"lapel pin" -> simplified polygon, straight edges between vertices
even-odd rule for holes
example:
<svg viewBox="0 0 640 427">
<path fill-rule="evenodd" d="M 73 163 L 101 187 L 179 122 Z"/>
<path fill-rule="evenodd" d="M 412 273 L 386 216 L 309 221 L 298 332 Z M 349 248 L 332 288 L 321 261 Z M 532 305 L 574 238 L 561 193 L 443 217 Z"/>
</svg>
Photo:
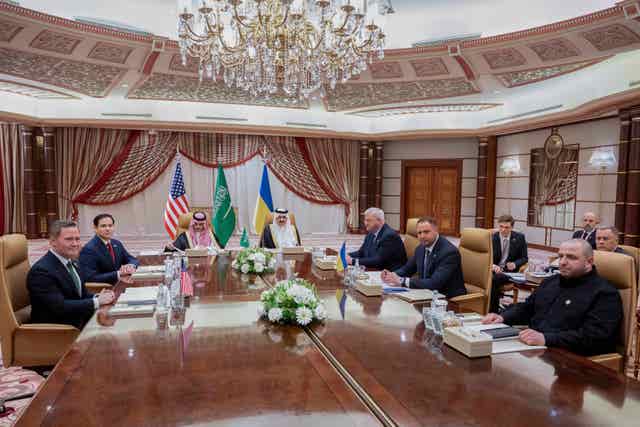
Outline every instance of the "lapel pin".
<svg viewBox="0 0 640 427">
<path fill-rule="evenodd" d="M 570 305 L 571 304 L 571 300 L 566 300 L 565 303 L 565 305 Z"/>
</svg>

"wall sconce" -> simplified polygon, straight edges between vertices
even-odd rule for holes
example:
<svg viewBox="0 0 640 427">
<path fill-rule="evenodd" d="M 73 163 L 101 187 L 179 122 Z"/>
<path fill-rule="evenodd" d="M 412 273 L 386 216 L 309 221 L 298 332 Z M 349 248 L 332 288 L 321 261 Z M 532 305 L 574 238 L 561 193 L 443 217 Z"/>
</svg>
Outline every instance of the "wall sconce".
<svg viewBox="0 0 640 427">
<path fill-rule="evenodd" d="M 512 175 L 520 171 L 521 168 L 520 163 L 518 158 L 514 157 L 512 158 L 505 158 L 502 162 L 500 169 L 507 175 Z"/>
<path fill-rule="evenodd" d="M 599 168 L 599 183 L 598 187 L 599 191 L 599 195 L 597 213 L 599 217 L 601 214 L 601 205 L 603 201 L 604 179 L 604 171 L 616 164 L 616 158 L 614 153 L 612 147 L 598 148 L 593 152 L 589 160 L 589 164 L 594 167 Z"/>
<path fill-rule="evenodd" d="M 594 151 L 591 156 L 589 162 L 591 166 L 599 168 L 603 170 L 611 167 L 616 164 L 616 158 L 614 153 L 612 147 L 606 147 L 604 148 L 600 148 Z"/>
<path fill-rule="evenodd" d="M 508 196 L 508 213 L 511 214 L 511 200 L 513 196 L 511 185 L 511 176 L 519 172 L 521 168 L 519 160 L 517 157 L 512 157 L 510 158 L 505 158 L 502 162 L 500 168 L 503 173 L 507 176 L 507 188 L 509 193 Z"/>
</svg>

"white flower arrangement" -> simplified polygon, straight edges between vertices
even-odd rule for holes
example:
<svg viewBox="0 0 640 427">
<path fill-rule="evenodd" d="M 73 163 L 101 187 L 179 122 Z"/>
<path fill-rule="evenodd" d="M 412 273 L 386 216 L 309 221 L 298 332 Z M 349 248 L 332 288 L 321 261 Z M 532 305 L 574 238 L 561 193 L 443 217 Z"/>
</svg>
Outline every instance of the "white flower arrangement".
<svg viewBox="0 0 640 427">
<path fill-rule="evenodd" d="M 267 317 L 270 322 L 277 323 L 285 323 L 296 324 L 302 326 L 308 325 L 315 320 L 322 321 L 326 320 L 327 314 L 326 309 L 319 299 L 313 284 L 303 279 L 295 279 L 278 282 L 274 288 L 262 292 L 261 296 L 261 300 L 258 306 L 258 315 L 261 317 Z"/>
<path fill-rule="evenodd" d="M 261 248 L 246 248 L 239 252 L 236 258 L 232 263 L 232 268 L 240 271 L 244 274 L 260 274 L 269 272 L 273 272 L 276 262 L 274 254 Z"/>
</svg>

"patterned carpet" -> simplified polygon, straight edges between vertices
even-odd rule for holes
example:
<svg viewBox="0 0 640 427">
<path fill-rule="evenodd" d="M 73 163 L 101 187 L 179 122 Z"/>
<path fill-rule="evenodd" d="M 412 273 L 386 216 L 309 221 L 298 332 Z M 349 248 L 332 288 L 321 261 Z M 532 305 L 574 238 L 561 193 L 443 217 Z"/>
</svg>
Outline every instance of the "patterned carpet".
<svg viewBox="0 0 640 427">
<path fill-rule="evenodd" d="M 3 398 L 35 391 L 44 380 L 40 375 L 32 371 L 17 367 L 3 368 L 0 364 L 0 398 Z M 344 240 L 348 251 L 357 249 L 364 239 L 364 235 L 350 234 L 341 235 L 337 234 L 313 234 L 302 236 L 302 244 L 310 247 L 314 246 L 332 248 L 338 250 Z M 125 236 L 121 238 L 126 247 L 135 256 L 142 251 L 161 250 L 167 241 L 155 238 L 133 238 Z M 16 411 L 0 419 L 0 427 L 12 426 L 20 412 L 29 403 L 30 399 L 7 402 L 7 405 Z M 48 241 L 42 240 L 29 240 L 29 257 L 32 264 L 45 254 L 48 249 Z M 546 261 L 550 253 L 543 250 L 529 249 L 529 258 L 539 263 Z M 239 248 L 239 236 L 233 236 L 228 245 L 230 249 Z M 252 245 L 257 244 L 258 239 L 255 235 L 250 238 Z M 519 301 L 527 297 L 527 292 L 520 292 Z M 459 239 L 454 238 L 447 238 L 458 246 Z M 632 378 L 631 363 L 626 372 Z M 511 304 L 511 299 L 507 297 L 502 302 Z"/>
</svg>

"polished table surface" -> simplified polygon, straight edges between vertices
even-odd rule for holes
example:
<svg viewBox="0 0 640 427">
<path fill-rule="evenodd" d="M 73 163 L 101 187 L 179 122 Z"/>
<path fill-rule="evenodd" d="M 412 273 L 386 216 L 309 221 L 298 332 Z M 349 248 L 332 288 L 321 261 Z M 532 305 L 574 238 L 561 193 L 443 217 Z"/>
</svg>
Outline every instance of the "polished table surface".
<svg viewBox="0 0 640 427">
<path fill-rule="evenodd" d="M 92 318 L 70 350 L 56 367 L 16 426 L 254 426 L 308 425 L 312 426 L 381 425 L 351 390 L 300 328 L 288 326 L 273 326 L 257 318 L 257 300 L 265 285 L 261 280 L 247 279 L 229 270 L 229 258 L 219 257 L 211 265 L 205 258 L 202 263 L 190 262 L 195 294 L 183 316 L 173 316 L 167 329 L 159 329 L 153 316 L 111 319 L 103 308 Z"/>
<path fill-rule="evenodd" d="M 312 425 L 375 425 L 492 426 L 557 425 L 569 426 L 637 425 L 640 414 L 640 384 L 585 359 L 559 350 L 533 351 L 506 354 L 472 360 L 442 344 L 442 340 L 424 329 L 419 307 L 390 296 L 368 298 L 352 290 L 344 291 L 339 273 L 315 269 L 308 254 L 287 259 L 275 273 L 259 278 L 241 276 L 229 270 L 230 257 L 190 262 L 195 294 L 184 314 L 175 316 L 166 330 L 158 327 L 153 317 L 112 319 L 101 309 L 85 328 L 76 343 L 57 366 L 17 425 L 76 426 Z M 273 325 L 257 319 L 256 308 L 260 292 L 289 272 L 314 282 L 328 309 L 329 320 L 306 329 Z M 161 263 L 160 258 L 146 261 Z"/>
</svg>

